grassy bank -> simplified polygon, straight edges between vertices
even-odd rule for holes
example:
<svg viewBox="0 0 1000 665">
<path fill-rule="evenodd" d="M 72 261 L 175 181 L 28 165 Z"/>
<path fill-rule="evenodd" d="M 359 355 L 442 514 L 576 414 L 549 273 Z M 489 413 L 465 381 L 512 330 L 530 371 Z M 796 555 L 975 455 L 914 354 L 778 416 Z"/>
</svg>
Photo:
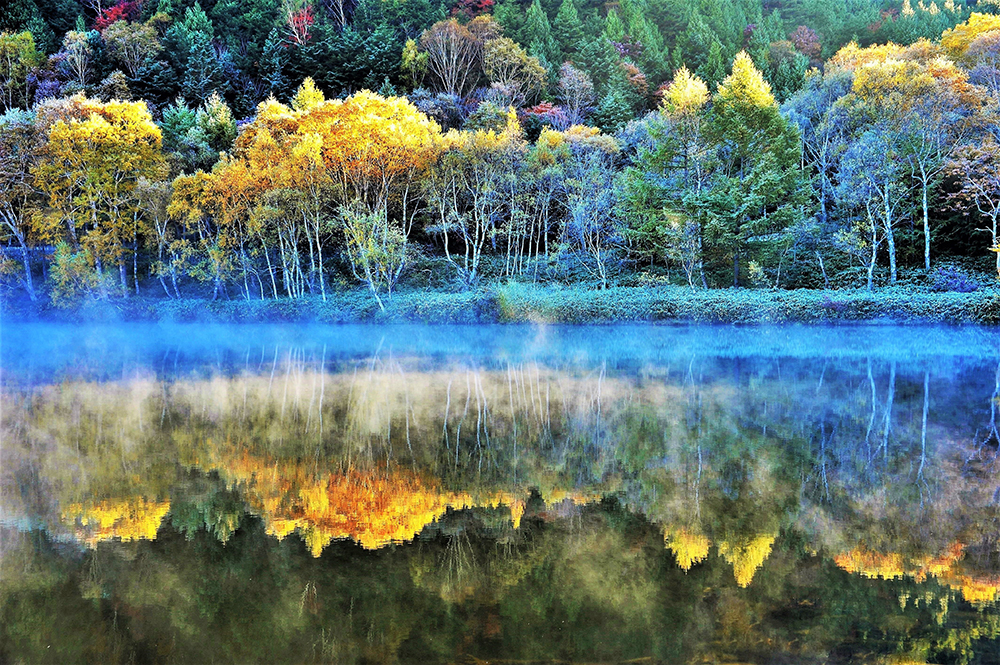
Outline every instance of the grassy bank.
<svg viewBox="0 0 1000 665">
<path fill-rule="evenodd" d="M 602 291 L 575 287 L 502 285 L 461 292 L 417 290 L 394 294 L 382 312 L 372 297 L 363 290 L 335 293 L 326 299 L 244 301 L 226 300 L 131 298 L 85 304 L 75 309 L 61 310 L 44 303 L 7 299 L 0 301 L 0 312 L 6 320 L 31 319 L 82 321 L 275 322 L 312 321 L 330 323 L 365 322 L 486 323 L 539 323 L 686 322 L 733 323 L 782 322 L 885 321 L 1000 324 L 1000 291 L 991 288 L 969 293 L 942 293 L 906 287 L 884 288 L 869 292 L 862 290 L 809 290 L 781 291 L 742 289 L 691 290 L 683 287 L 620 287 Z"/>
</svg>

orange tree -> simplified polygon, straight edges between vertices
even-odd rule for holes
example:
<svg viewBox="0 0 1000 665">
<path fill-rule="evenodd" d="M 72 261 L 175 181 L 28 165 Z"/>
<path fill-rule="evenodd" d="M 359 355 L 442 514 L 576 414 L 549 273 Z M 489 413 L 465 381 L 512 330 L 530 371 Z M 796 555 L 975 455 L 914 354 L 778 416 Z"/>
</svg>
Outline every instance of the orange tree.
<svg viewBox="0 0 1000 665">
<path fill-rule="evenodd" d="M 440 149 L 440 128 L 403 98 L 385 98 L 364 90 L 345 100 L 328 100 L 307 78 L 288 107 L 272 99 L 260 104 L 255 120 L 243 127 L 230 155 L 224 156 L 211 172 L 177 178 L 172 211 L 195 225 L 209 221 L 217 236 L 212 242 L 225 254 L 238 253 L 245 295 L 250 296 L 250 274 L 256 273 L 263 297 L 264 281 L 254 266 L 254 258 L 263 255 L 271 293 L 276 297 L 281 290 L 290 298 L 318 291 L 325 299 L 324 252 L 339 214 L 338 206 L 363 206 L 386 224 L 396 225 L 404 238 L 409 234 L 416 211 L 413 201 L 417 176 L 434 162 Z M 347 252 L 352 265 L 359 254 Z M 222 280 L 221 262 L 215 276 Z M 386 236 L 385 229 L 371 231 Z"/>
</svg>

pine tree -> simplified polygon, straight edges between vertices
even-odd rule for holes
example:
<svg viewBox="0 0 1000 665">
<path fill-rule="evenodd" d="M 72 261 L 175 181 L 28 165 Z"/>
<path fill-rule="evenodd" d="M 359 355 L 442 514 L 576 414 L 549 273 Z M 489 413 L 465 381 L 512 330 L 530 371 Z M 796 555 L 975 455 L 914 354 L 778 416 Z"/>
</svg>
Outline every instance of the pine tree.
<svg viewBox="0 0 1000 665">
<path fill-rule="evenodd" d="M 614 86 L 602 97 L 595 114 L 595 120 L 601 129 L 607 133 L 613 133 L 626 124 L 633 116 L 632 105 L 626 95 L 619 86 Z"/>
<path fill-rule="evenodd" d="M 284 72 L 288 62 L 287 50 L 277 28 L 273 28 L 270 33 L 264 46 L 261 61 L 261 77 L 267 87 L 269 94 L 278 98 L 282 98 L 286 95 L 288 82 Z"/>
<path fill-rule="evenodd" d="M 616 10 L 612 9 L 607 15 L 605 22 L 603 33 L 606 38 L 613 42 L 622 42 L 625 36 L 625 25 L 621 18 Z"/>
<path fill-rule="evenodd" d="M 707 60 L 704 66 L 699 68 L 697 72 L 700 77 L 712 88 L 723 80 L 726 74 L 724 61 L 722 51 L 722 44 L 716 39 L 711 45 Z"/>
<path fill-rule="evenodd" d="M 574 0 L 563 0 L 563 1 L 553 22 L 553 30 L 554 36 L 561 49 L 564 57 L 568 58 L 580 48 L 583 37 L 583 27 Z"/>
<path fill-rule="evenodd" d="M 559 47 L 552 33 L 551 26 L 539 0 L 533 0 L 526 14 L 525 22 L 519 34 L 518 43 L 528 45 L 528 51 L 532 56 L 551 63 L 561 60 Z"/>
<path fill-rule="evenodd" d="M 722 155 L 713 187 L 701 201 L 707 217 L 706 233 L 719 248 L 732 256 L 734 286 L 741 282 L 741 259 L 750 257 L 752 238 L 780 232 L 799 219 L 806 194 L 805 180 L 799 167 L 799 136 L 797 130 L 782 116 L 770 86 L 745 52 L 740 52 L 733 61 L 732 72 L 718 87 L 706 133 Z"/>
<path fill-rule="evenodd" d="M 191 102 L 199 103 L 207 99 L 210 94 L 215 91 L 225 91 L 228 86 L 209 37 L 203 33 L 196 33 L 193 37 L 192 47 L 189 53 L 187 66 L 181 88 L 183 96 Z"/>
</svg>

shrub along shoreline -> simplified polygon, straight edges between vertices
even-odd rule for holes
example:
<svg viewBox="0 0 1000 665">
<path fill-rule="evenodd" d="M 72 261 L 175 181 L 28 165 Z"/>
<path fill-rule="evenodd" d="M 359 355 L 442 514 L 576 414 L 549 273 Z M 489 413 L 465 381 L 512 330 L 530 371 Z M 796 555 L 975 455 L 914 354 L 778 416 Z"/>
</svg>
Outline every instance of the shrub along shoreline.
<svg viewBox="0 0 1000 665">
<path fill-rule="evenodd" d="M 238 323 L 293 322 L 344 323 L 434 323 L 469 324 L 506 323 L 569 324 L 605 324 L 625 322 L 774 323 L 886 322 L 1000 325 L 1000 289 L 988 288 L 969 293 L 937 292 L 904 287 L 883 288 L 874 290 L 821 290 L 689 289 L 677 286 L 614 287 L 604 290 L 571 287 L 506 284 L 460 292 L 423 290 L 401 291 L 385 301 L 384 312 L 366 290 L 329 293 L 326 302 L 319 298 L 264 300 L 232 300 L 132 298 L 91 302 L 70 310 L 57 309 L 47 304 L 7 298 L 0 300 L 0 314 L 4 320 L 43 320 L 73 322 L 112 322 L 116 321 Z"/>
</svg>

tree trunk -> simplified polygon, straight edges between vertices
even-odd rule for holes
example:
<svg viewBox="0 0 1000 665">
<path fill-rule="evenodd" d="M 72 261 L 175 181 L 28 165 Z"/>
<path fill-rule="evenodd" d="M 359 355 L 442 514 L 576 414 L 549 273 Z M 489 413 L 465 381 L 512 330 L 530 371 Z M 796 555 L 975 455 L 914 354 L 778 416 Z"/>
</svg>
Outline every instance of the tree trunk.
<svg viewBox="0 0 1000 665">
<path fill-rule="evenodd" d="M 922 184 L 922 203 L 923 221 L 925 270 L 930 271 L 930 252 L 931 240 L 929 228 L 928 199 L 928 187 L 925 180 Z"/>
<path fill-rule="evenodd" d="M 888 249 L 890 266 L 890 284 L 894 285 L 897 280 L 897 274 L 896 253 L 892 223 L 892 214 L 889 195 L 890 196 L 888 184 L 884 195 L 884 224 Z"/>
<path fill-rule="evenodd" d="M 22 256 L 25 273 L 25 286 L 29 296 L 32 301 L 36 301 L 36 294 L 33 285 L 31 270 L 30 257 L 28 247 L 23 241 L 21 244 Z"/>
</svg>

